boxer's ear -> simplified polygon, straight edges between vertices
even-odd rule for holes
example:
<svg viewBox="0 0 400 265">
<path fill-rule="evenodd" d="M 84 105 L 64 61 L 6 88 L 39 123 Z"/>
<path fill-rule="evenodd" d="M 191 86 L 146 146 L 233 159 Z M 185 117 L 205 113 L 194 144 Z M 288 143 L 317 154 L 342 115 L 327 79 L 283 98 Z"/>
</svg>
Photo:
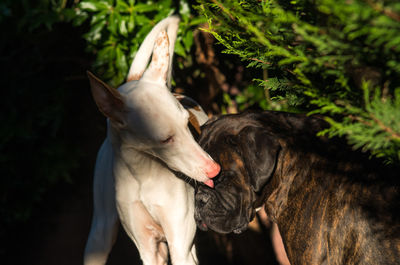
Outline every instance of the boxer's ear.
<svg viewBox="0 0 400 265">
<path fill-rule="evenodd" d="M 241 152 L 250 178 L 250 182 L 255 192 L 260 192 L 274 172 L 276 165 L 280 148 L 280 145 L 276 139 L 262 128 L 258 127 L 247 127 L 241 131 L 239 135 L 240 139 Z"/>
</svg>

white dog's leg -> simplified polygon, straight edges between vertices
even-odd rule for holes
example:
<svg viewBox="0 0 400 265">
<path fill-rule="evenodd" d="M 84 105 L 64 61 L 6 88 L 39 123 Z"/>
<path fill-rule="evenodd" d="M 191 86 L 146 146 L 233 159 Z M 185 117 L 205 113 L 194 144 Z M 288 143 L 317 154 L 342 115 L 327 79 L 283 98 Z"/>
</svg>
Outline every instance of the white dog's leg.
<svg viewBox="0 0 400 265">
<path fill-rule="evenodd" d="M 115 202 L 115 195 L 113 175 L 112 176 L 113 168 L 112 166 L 113 162 L 112 157 L 113 157 L 111 144 L 107 138 L 104 142 L 99 151 L 97 158 L 94 177 L 93 195 L 94 199 L 94 210 L 91 228 L 85 250 L 84 259 L 84 265 L 101 265 L 105 264 L 108 256 L 115 241 L 118 229 L 118 219 Z"/>
<path fill-rule="evenodd" d="M 195 229 L 192 229 L 194 221 L 192 222 L 188 216 L 186 220 L 181 220 L 185 222 L 175 224 L 168 228 L 172 229 L 171 233 L 167 235 L 167 239 L 170 252 L 171 262 L 175 265 L 197 265 L 198 261 L 195 246 L 193 241 L 195 234 Z"/>
<path fill-rule="evenodd" d="M 116 203 L 121 223 L 128 236 L 133 240 L 138 249 L 144 265 L 166 265 L 168 261 L 168 249 L 164 233 L 161 227 L 153 218 L 140 200 L 139 195 L 141 187 L 137 179 L 131 175 L 131 171 L 127 167 L 124 161 L 116 159 L 114 167 L 114 171 L 116 178 Z"/>
<path fill-rule="evenodd" d="M 194 204 L 193 200 L 194 192 L 192 188 L 187 186 L 187 184 L 174 182 L 174 187 L 178 190 L 182 189 L 188 191 L 180 193 L 176 196 L 166 199 L 168 202 L 168 207 L 160 207 L 157 211 L 157 216 L 164 230 L 165 236 L 167 240 L 172 264 L 177 265 L 196 265 L 198 262 L 193 241 L 196 231 L 196 227 L 194 217 Z M 187 203 L 187 207 L 182 207 L 182 202 Z"/>
<path fill-rule="evenodd" d="M 139 200 L 133 203 L 117 202 L 118 208 L 123 215 L 121 218 L 121 222 L 128 235 L 135 243 L 138 249 L 144 265 L 166 265 L 168 262 L 168 248 L 163 230 L 160 225 L 156 223 L 144 206 Z"/>
<path fill-rule="evenodd" d="M 193 243 L 193 245 L 191 250 L 191 254 L 196 264 L 200 263 L 198 261 L 196 247 Z"/>
</svg>

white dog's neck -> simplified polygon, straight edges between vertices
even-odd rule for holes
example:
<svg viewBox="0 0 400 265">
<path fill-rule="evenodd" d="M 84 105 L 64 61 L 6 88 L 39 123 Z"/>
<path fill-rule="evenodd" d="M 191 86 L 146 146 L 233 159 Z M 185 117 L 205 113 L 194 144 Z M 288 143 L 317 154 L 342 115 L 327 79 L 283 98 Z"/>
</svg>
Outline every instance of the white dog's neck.
<svg viewBox="0 0 400 265">
<path fill-rule="evenodd" d="M 129 170 L 131 174 L 137 178 L 141 175 L 147 175 L 149 171 L 154 170 L 154 166 L 160 164 L 153 161 L 158 159 L 142 151 L 136 149 L 132 146 L 129 146 L 123 143 L 117 132 L 117 129 L 113 128 L 109 123 L 108 128 L 108 134 L 116 157 L 118 157 L 123 161 L 124 161 L 126 166 Z"/>
</svg>

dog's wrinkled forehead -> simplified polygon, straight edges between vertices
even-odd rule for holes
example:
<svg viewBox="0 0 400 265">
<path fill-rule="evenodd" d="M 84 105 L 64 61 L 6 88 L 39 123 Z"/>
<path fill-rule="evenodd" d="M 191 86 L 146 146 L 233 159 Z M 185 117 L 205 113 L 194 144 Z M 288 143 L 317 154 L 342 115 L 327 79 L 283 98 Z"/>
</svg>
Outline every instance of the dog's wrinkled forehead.
<svg viewBox="0 0 400 265">
<path fill-rule="evenodd" d="M 246 174 L 244 162 L 241 156 L 240 147 L 236 143 L 236 136 L 228 135 L 222 135 L 213 141 L 214 145 L 208 145 L 204 149 L 213 157 L 215 161 L 221 165 L 222 171 L 232 171 L 239 175 L 244 175 Z"/>
<path fill-rule="evenodd" d="M 176 99 L 165 85 L 161 85 L 157 83 L 150 82 L 146 80 L 142 80 L 138 81 L 132 81 L 120 87 L 121 94 L 124 94 L 127 106 L 135 110 L 140 109 L 150 109 L 155 111 L 153 112 L 162 112 L 171 113 L 171 115 L 181 115 L 185 113 L 184 109 L 180 103 Z M 180 116 L 176 117 L 179 118 Z"/>
<path fill-rule="evenodd" d="M 221 138 L 218 144 L 210 146 L 205 149 L 221 167 L 221 171 L 219 175 L 214 178 L 215 185 L 214 189 L 208 189 L 207 192 L 212 193 L 234 193 L 237 197 L 231 200 L 249 200 L 249 198 L 244 198 L 250 196 L 250 183 L 249 176 L 247 173 L 244 162 L 239 150 L 238 146 L 232 143 L 234 140 L 234 136 L 227 136 Z"/>
<path fill-rule="evenodd" d="M 199 141 L 200 145 L 221 167 L 221 174 L 215 178 L 215 184 L 216 186 L 214 191 L 220 188 L 218 185 L 226 175 L 231 176 L 229 180 L 231 185 L 235 185 L 239 190 L 249 185 L 245 185 L 245 181 L 248 181 L 248 177 L 246 173 L 245 165 L 240 151 L 241 151 L 238 134 L 242 128 L 242 126 L 236 126 L 233 128 L 229 126 L 222 126 L 226 123 L 224 117 L 212 120 L 203 126 L 201 136 Z"/>
<path fill-rule="evenodd" d="M 127 111 L 129 123 L 135 131 L 141 132 L 151 138 L 161 139 L 166 137 L 170 134 L 174 134 L 176 130 L 184 129 L 187 124 L 189 114 L 170 92 L 167 88 L 150 82 L 142 81 L 131 81 L 120 88 L 121 94 L 124 94 L 125 102 L 128 112 Z"/>
</svg>

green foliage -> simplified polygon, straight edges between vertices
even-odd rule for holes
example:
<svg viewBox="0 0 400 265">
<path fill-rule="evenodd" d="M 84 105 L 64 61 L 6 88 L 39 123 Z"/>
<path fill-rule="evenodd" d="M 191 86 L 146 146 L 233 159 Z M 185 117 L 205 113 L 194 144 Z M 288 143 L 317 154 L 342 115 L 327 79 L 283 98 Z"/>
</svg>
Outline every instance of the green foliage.
<svg viewBox="0 0 400 265">
<path fill-rule="evenodd" d="M 3 0 L 0 4 L 0 23 L 6 21 L 10 24 L 10 19 L 15 20 L 12 25 L 14 30 L 18 32 L 32 32 L 37 29 L 44 27 L 48 30 L 52 29 L 54 24 L 64 21 L 70 21 L 75 15 L 74 11 L 67 7 L 67 0 L 44 0 L 36 1 L 22 0 L 18 1 L 8 0 Z"/>
<path fill-rule="evenodd" d="M 257 79 L 259 86 L 267 89 L 272 100 L 279 100 L 297 108 L 325 115 L 332 126 L 326 133 L 330 135 L 345 135 L 354 147 L 369 150 L 375 155 L 384 157 L 391 161 L 399 161 L 400 155 L 399 137 L 400 112 L 398 108 L 398 91 L 400 86 L 400 4 L 396 0 L 378 1 L 363 1 L 359 0 L 347 1 L 320 0 L 316 1 L 281 1 L 273 0 L 255 1 L 200 1 L 199 10 L 209 21 L 209 31 L 226 48 L 224 52 L 237 55 L 251 67 L 264 69 L 270 78 Z"/>
<path fill-rule="evenodd" d="M 393 97 L 382 95 L 380 89 L 376 89 L 371 97 L 368 83 L 364 83 L 364 104 L 365 108 L 350 106 L 343 102 L 336 102 L 335 108 L 344 108 L 338 112 L 346 114 L 342 121 L 338 122 L 330 118 L 327 118 L 333 127 L 319 133 L 321 134 L 327 134 L 331 136 L 340 135 L 338 136 L 346 135 L 349 141 L 356 148 L 362 148 L 370 151 L 378 157 L 382 157 L 387 158 L 388 162 L 393 162 L 400 161 L 400 152 L 398 152 L 400 145 L 400 88 L 396 89 Z"/>
<path fill-rule="evenodd" d="M 117 86 L 123 82 L 126 77 L 130 65 L 141 43 L 150 30 L 161 20 L 177 11 L 181 17 L 182 21 L 179 30 L 175 48 L 176 54 L 185 57 L 192 47 L 193 41 L 193 29 L 206 20 L 200 18 L 195 18 L 187 0 L 181 0 L 177 6 L 173 0 L 149 1 L 137 1 L 131 0 L 127 1 L 119 0 L 82 0 L 75 9 L 76 15 L 74 21 L 77 26 L 86 21 L 90 21 L 89 31 L 84 36 L 88 43 L 88 51 L 96 54 L 96 58 L 94 66 L 95 70 L 112 85 Z"/>
</svg>

